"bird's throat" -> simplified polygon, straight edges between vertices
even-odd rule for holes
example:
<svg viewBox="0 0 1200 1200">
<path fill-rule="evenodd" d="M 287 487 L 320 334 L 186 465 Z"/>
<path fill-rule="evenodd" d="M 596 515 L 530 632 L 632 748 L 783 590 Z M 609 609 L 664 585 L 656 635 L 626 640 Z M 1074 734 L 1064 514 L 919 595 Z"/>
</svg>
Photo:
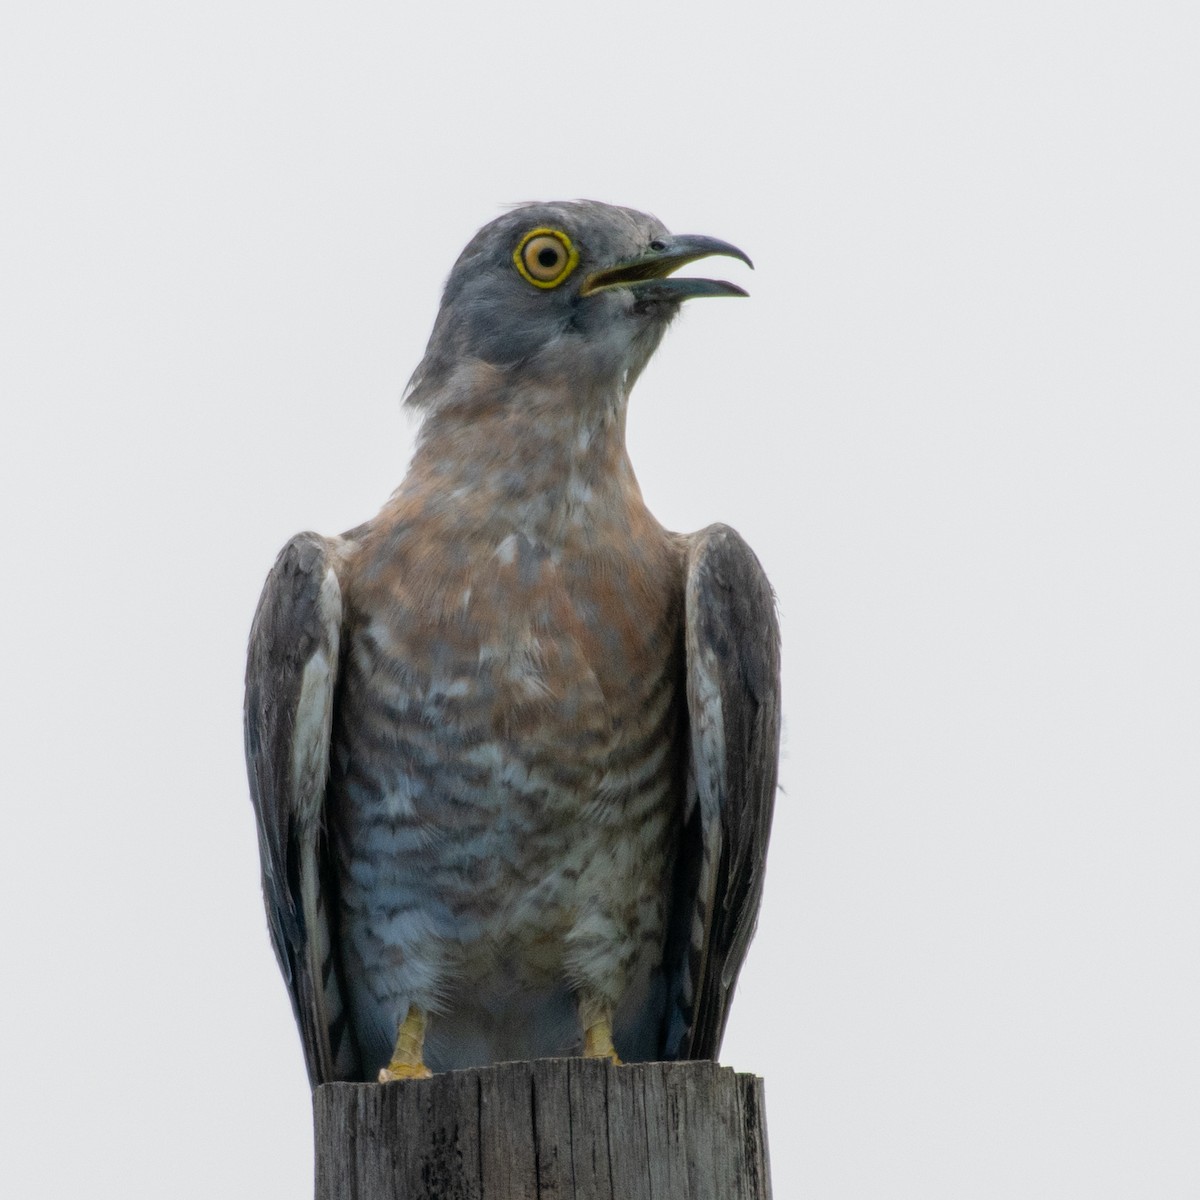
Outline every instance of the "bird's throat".
<svg viewBox="0 0 1200 1200">
<path fill-rule="evenodd" d="M 574 531 L 616 520 L 632 505 L 641 507 L 641 496 L 625 446 L 625 398 L 618 393 L 601 402 L 595 396 L 580 397 L 565 384 L 555 388 L 543 387 L 496 398 L 491 404 L 432 411 L 424 422 L 409 474 L 398 495 L 422 495 L 448 515 L 456 515 L 475 528 L 485 523 L 501 531 L 519 532 L 538 542 L 555 544 Z"/>
</svg>

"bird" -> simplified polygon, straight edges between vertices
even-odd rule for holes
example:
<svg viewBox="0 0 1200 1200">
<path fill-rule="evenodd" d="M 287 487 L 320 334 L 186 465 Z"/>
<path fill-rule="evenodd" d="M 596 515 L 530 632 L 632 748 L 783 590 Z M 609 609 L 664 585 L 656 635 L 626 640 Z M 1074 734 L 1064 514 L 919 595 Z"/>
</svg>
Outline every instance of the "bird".
<svg viewBox="0 0 1200 1200">
<path fill-rule="evenodd" d="M 512 1060 L 581 1055 L 617 1063 L 717 1058 L 736 981 L 757 922 L 776 787 L 780 728 L 780 642 L 774 594 L 758 559 L 734 529 L 717 523 L 691 535 L 666 531 L 646 508 L 625 443 L 629 393 L 685 299 L 746 296 L 734 283 L 674 273 L 710 255 L 752 262 L 738 247 L 710 236 L 673 234 L 652 215 L 590 200 L 520 205 L 481 227 L 450 271 L 427 348 L 405 392 L 420 421 L 408 473 L 376 517 L 336 537 L 303 532 L 285 544 L 266 580 L 249 635 L 244 714 L 245 749 L 269 930 L 298 1025 L 310 1084 L 404 1080 Z"/>
</svg>

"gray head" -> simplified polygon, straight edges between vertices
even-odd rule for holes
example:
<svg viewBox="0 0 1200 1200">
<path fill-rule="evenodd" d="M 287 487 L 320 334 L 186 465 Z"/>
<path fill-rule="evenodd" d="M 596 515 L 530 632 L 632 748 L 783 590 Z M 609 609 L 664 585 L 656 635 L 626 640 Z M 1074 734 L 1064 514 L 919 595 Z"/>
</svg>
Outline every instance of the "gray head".
<svg viewBox="0 0 1200 1200">
<path fill-rule="evenodd" d="M 677 268 L 709 255 L 728 255 L 752 265 L 744 252 L 718 239 L 695 235 L 671 235 L 658 219 L 637 211 L 590 201 L 524 205 L 485 225 L 470 241 L 451 271 L 426 353 L 408 385 L 408 403 L 432 409 L 452 404 L 485 365 L 489 378 L 502 387 L 532 378 L 567 378 L 592 388 L 627 393 L 685 298 L 704 296 L 745 296 L 744 290 L 723 281 L 670 277 Z"/>
</svg>

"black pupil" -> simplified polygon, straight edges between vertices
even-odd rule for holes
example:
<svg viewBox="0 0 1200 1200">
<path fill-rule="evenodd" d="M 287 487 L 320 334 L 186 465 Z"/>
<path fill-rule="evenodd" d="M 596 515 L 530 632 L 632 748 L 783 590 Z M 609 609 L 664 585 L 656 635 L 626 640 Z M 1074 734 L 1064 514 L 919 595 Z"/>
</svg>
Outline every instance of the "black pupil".
<svg viewBox="0 0 1200 1200">
<path fill-rule="evenodd" d="M 554 268 L 558 263 L 559 259 L 559 251 L 554 248 L 546 247 L 539 251 L 537 255 L 537 260 L 540 266 L 546 269 Z"/>
</svg>

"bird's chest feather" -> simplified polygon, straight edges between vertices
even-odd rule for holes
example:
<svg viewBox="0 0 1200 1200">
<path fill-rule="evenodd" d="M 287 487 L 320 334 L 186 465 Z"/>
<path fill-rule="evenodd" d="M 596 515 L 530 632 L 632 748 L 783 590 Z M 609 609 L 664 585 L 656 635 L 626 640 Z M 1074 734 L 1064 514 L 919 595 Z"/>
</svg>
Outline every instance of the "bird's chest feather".
<svg viewBox="0 0 1200 1200">
<path fill-rule="evenodd" d="M 589 529 L 584 537 L 549 545 L 517 530 L 489 529 L 450 538 L 437 522 L 398 523 L 360 559 L 351 596 L 353 621 L 339 708 L 335 778 L 342 837 L 364 873 L 394 893 L 433 887 L 455 911 L 440 932 L 456 938 L 495 925 L 537 933 L 578 919 L 578 894 L 596 872 L 619 891 L 638 873 L 638 859 L 661 854 L 678 764 L 676 749 L 681 666 L 681 590 L 673 547 L 657 526 Z"/>
</svg>

